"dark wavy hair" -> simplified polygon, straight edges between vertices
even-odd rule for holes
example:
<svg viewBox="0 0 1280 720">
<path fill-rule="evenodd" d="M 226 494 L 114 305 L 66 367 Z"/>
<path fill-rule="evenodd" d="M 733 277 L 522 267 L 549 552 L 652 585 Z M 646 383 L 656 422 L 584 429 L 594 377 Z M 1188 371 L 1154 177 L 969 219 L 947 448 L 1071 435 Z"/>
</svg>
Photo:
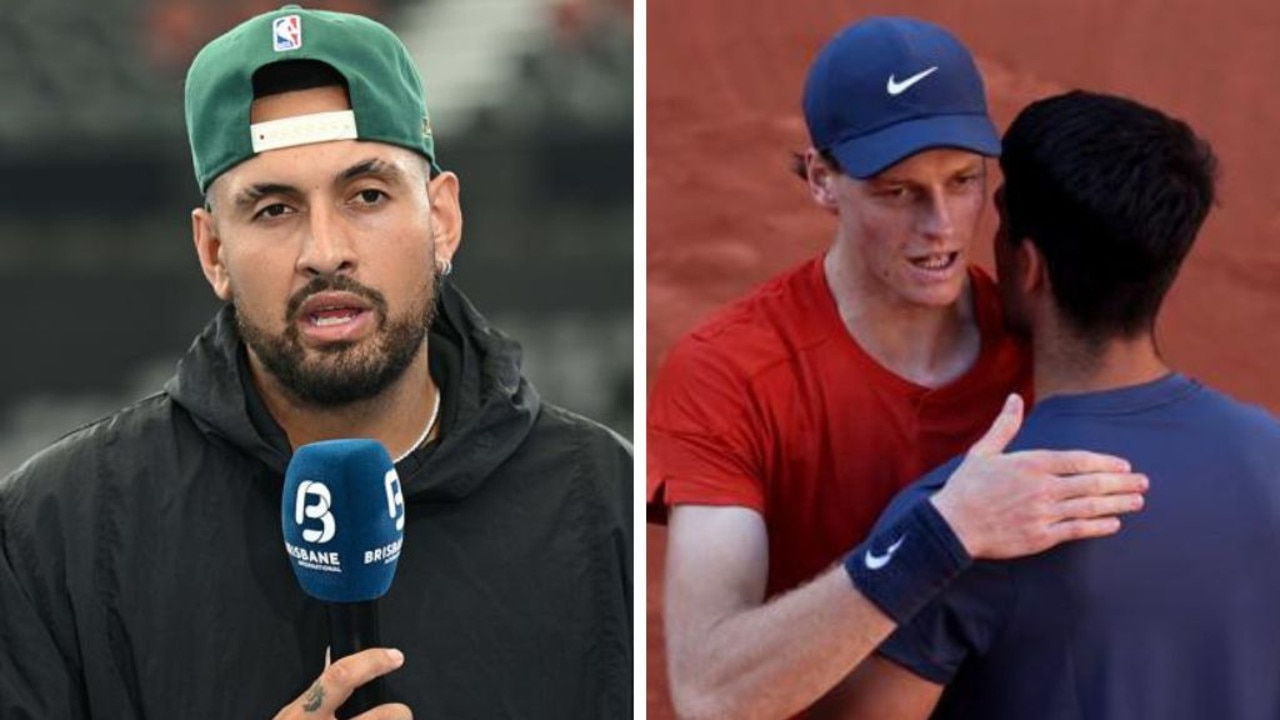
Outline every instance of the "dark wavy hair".
<svg viewBox="0 0 1280 720">
<path fill-rule="evenodd" d="M 1075 90 L 1032 103 L 1017 116 L 1004 137 L 1000 164 L 1004 174 L 1003 215 L 1009 243 L 1029 240 L 1044 254 L 1055 300 L 1064 316 L 1084 338 L 1100 341 L 1112 337 L 1131 337 L 1151 330 L 1164 297 L 1215 200 L 1216 159 L 1208 143 L 1196 135 L 1186 123 L 1129 99 Z"/>
</svg>

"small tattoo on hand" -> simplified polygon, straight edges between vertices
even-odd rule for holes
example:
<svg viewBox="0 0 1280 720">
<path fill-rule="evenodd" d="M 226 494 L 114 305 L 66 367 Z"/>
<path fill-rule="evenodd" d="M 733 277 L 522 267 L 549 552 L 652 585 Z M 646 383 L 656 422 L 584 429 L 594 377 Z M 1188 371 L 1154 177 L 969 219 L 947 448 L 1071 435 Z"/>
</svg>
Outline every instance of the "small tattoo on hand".
<svg viewBox="0 0 1280 720">
<path fill-rule="evenodd" d="M 303 706 L 304 710 L 308 712 L 313 712 L 318 709 L 323 702 L 325 695 L 325 690 L 321 684 L 318 682 L 307 691 Z"/>
</svg>

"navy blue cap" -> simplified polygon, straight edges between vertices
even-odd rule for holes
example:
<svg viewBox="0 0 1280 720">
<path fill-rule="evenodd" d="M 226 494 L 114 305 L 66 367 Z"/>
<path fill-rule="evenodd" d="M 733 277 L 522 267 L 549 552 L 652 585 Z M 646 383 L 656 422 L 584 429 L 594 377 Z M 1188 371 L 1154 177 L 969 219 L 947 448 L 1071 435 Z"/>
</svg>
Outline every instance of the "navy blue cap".
<svg viewBox="0 0 1280 720">
<path fill-rule="evenodd" d="M 932 148 L 957 148 L 988 156 L 1000 155 L 1000 137 L 988 115 L 982 79 L 968 50 L 951 34 L 936 25 L 910 18 L 872 17 L 844 29 L 822 49 L 810 68 L 804 95 L 804 113 L 814 148 L 831 152 L 848 175 L 867 179 L 913 154 Z"/>
</svg>

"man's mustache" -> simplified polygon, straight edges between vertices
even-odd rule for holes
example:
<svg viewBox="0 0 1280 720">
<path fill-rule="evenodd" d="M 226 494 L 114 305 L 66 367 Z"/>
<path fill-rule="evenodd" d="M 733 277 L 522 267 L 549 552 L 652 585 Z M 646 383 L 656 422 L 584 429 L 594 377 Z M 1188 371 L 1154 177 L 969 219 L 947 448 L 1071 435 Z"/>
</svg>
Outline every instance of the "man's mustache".
<svg viewBox="0 0 1280 720">
<path fill-rule="evenodd" d="M 312 296 L 322 292 L 347 292 L 360 296 L 371 304 L 380 318 L 386 318 L 387 306 L 384 295 L 378 291 L 363 285 L 345 275 L 321 275 L 313 278 L 303 287 L 291 296 L 286 307 L 286 322 L 292 324 L 296 319 L 302 305 Z"/>
</svg>

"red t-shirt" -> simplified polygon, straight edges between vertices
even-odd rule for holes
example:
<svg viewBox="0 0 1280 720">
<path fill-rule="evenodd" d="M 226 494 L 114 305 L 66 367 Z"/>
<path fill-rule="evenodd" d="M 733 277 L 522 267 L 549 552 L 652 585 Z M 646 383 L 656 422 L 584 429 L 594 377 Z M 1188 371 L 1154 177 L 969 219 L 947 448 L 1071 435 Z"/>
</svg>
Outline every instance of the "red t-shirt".
<svg viewBox="0 0 1280 720">
<path fill-rule="evenodd" d="M 1029 398 L 1031 383 L 1029 353 L 1005 332 L 996 289 L 990 277 L 977 268 L 969 269 L 981 339 L 981 353 L 972 368 L 957 380 L 937 389 L 920 386 L 890 372 L 862 350 L 844 326 L 825 280 L 821 256 L 773 280 L 718 313 L 675 345 L 659 374 L 648 405 L 648 494 L 651 511 L 679 504 L 730 505 L 752 508 L 764 516 L 769 538 L 768 597 L 813 578 L 863 540 L 882 510 L 901 488 L 966 449 L 986 430 L 1008 393 L 1016 389 Z"/>
</svg>

